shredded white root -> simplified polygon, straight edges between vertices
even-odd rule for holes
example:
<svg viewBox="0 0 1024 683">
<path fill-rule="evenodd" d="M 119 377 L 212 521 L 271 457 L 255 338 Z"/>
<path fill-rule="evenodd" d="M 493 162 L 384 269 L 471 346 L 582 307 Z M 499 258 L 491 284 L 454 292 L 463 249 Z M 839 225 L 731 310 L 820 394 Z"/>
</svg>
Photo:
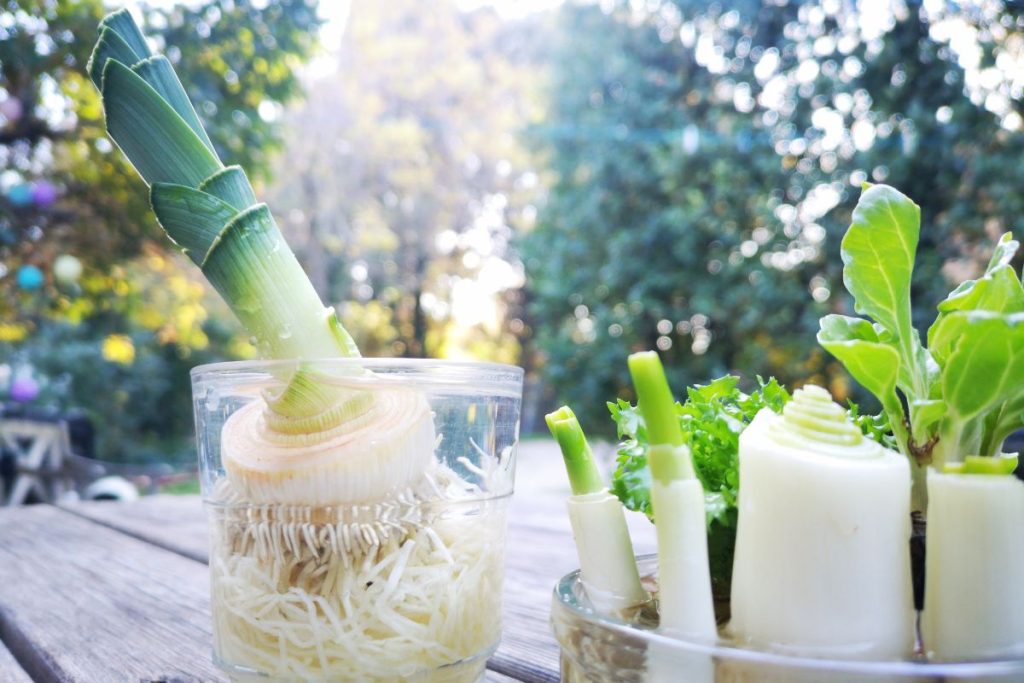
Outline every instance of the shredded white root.
<svg viewBox="0 0 1024 683">
<path fill-rule="evenodd" d="M 418 681 L 459 680 L 458 669 L 431 671 L 487 652 L 498 642 L 505 523 L 504 500 L 473 501 L 479 490 L 439 464 L 417 490 L 410 490 L 384 503 L 348 508 L 320 508 L 274 505 L 255 506 L 231 505 L 213 508 L 215 534 L 211 562 L 215 642 L 218 659 L 228 664 L 241 663 L 275 679 L 349 681 L 390 680 L 415 676 Z M 469 666 L 461 680 L 473 680 L 479 671 Z"/>
</svg>

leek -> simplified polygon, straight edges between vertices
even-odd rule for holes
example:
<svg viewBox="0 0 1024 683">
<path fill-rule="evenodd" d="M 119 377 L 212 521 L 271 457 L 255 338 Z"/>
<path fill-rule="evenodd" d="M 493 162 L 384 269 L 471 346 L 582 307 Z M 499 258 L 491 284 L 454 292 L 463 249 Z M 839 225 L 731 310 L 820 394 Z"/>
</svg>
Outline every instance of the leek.
<svg viewBox="0 0 1024 683">
<path fill-rule="evenodd" d="M 266 205 L 257 204 L 253 190 L 240 167 L 224 167 L 167 58 L 152 54 L 129 13 L 124 9 L 105 18 L 87 70 L 101 92 L 108 133 L 150 187 L 152 207 L 161 226 L 197 265 L 250 332 L 263 356 L 275 358 L 357 357 L 359 352 L 331 309 L 324 306 L 286 243 Z"/>
<path fill-rule="evenodd" d="M 264 358 L 305 359 L 360 356 L 357 347 L 332 308 L 324 306 L 278 228 L 267 205 L 258 203 L 242 168 L 223 165 L 167 58 L 152 54 L 129 13 L 123 9 L 105 18 L 87 70 L 101 93 L 109 134 L 150 187 L 151 205 L 162 228 L 204 274 L 246 328 Z M 257 407 L 252 405 L 227 422 L 223 437 L 225 470 L 253 502 L 295 502 L 305 497 L 308 504 L 359 502 L 407 486 L 426 465 L 434 439 L 426 399 L 411 392 L 399 392 L 384 399 L 393 414 L 408 415 L 413 421 L 392 431 L 394 439 L 374 440 L 374 431 L 351 421 L 361 417 L 366 424 L 373 403 L 386 394 L 374 391 L 371 400 L 356 401 L 350 388 L 335 387 L 317 392 L 310 402 L 308 369 L 300 365 L 283 393 Z M 378 456 L 381 475 L 367 479 L 361 493 L 352 490 L 361 480 L 352 476 L 353 462 L 368 463 Z"/>
<path fill-rule="evenodd" d="M 472 500 L 480 490 L 437 461 L 434 417 L 426 395 L 359 370 L 342 371 L 306 361 L 325 358 L 358 358 L 359 351 L 332 308 L 325 307 L 281 234 L 267 205 L 259 203 L 242 168 L 223 164 L 168 59 L 154 54 L 128 12 L 122 9 L 103 19 L 87 71 L 101 93 L 108 133 L 149 187 L 152 209 L 165 232 L 201 270 L 243 324 L 263 358 L 298 360 L 282 385 L 230 414 L 220 434 L 220 454 L 225 476 L 216 483 L 211 567 L 216 656 L 226 665 L 279 680 L 368 680 L 406 677 L 455 679 L 476 674 L 454 663 L 474 657 L 498 641 L 499 627 L 494 613 L 500 598 L 502 516 L 498 511 L 473 518 L 427 511 L 422 501 Z"/>
<path fill-rule="evenodd" d="M 650 600 L 648 594 L 642 587 L 621 503 L 604 485 L 589 445 L 574 413 L 566 406 L 546 416 L 547 425 L 560 446 L 570 482 L 572 494 L 566 502 L 581 569 L 581 580 L 593 604 L 603 610 L 622 610 L 639 605 Z"/>
</svg>

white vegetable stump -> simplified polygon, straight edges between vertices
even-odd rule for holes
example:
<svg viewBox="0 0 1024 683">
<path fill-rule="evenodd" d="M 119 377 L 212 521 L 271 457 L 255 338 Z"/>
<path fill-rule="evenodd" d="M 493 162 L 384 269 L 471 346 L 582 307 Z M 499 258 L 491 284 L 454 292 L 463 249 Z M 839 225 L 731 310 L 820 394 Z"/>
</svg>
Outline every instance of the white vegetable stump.
<svg viewBox="0 0 1024 683">
<path fill-rule="evenodd" d="M 929 496 L 926 565 L 925 601 L 921 624 L 924 647 L 937 660 L 955 660 L 1024 657 L 1024 592 L 1019 588 L 1024 572 L 1024 483 L 1011 475 L 961 474 L 940 474 L 930 471 L 928 479 Z"/>
<path fill-rule="evenodd" d="M 782 417 L 765 408 L 739 438 L 740 479 L 739 517 L 732 586 L 732 618 L 729 631 L 741 642 L 798 655 L 856 659 L 888 659 L 910 655 L 914 642 L 914 616 L 908 540 L 910 536 L 910 474 L 907 459 L 864 437 L 826 391 L 816 386 L 797 391 Z"/>
</svg>

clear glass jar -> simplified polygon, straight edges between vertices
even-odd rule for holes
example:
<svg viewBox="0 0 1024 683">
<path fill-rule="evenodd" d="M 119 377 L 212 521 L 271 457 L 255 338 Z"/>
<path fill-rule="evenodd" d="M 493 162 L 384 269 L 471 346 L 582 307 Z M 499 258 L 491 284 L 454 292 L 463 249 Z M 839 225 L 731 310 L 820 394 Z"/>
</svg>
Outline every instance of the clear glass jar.
<svg viewBox="0 0 1024 683">
<path fill-rule="evenodd" d="M 725 641 L 713 646 L 699 645 L 665 637 L 657 632 L 657 613 L 650 603 L 629 614 L 615 616 L 598 612 L 587 597 L 577 571 L 564 576 L 555 588 L 552 606 L 552 626 L 561 650 L 561 679 L 566 683 L 617 681 L 643 683 L 658 683 L 677 680 L 698 683 L 947 683 L 958 681 L 984 681 L 988 683 L 1007 683 L 1024 680 L 1024 660 L 956 663 L 930 663 L 923 661 L 894 661 L 868 662 L 802 658 L 734 646 Z M 654 587 L 657 567 L 656 554 L 637 557 L 640 573 L 649 589 Z"/>
<path fill-rule="evenodd" d="M 221 363 L 194 368 L 192 381 L 202 492 L 211 528 L 210 560 L 215 661 L 235 680 L 367 681 L 372 680 L 469 681 L 482 679 L 486 660 L 499 644 L 507 501 L 512 493 L 520 414 L 522 371 L 511 366 L 426 360 L 340 359 L 336 360 Z M 299 375 L 314 384 L 304 395 L 342 408 L 329 414 L 301 420 L 275 402 L 299 385 Z"/>
</svg>

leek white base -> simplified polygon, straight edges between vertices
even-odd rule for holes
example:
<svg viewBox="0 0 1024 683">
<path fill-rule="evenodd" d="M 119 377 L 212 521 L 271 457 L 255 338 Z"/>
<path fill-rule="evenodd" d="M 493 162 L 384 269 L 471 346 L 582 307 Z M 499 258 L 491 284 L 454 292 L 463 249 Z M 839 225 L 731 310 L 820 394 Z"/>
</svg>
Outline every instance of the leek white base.
<svg viewBox="0 0 1024 683">
<path fill-rule="evenodd" d="M 739 517 L 732 584 L 730 633 L 739 641 L 793 654 L 859 659 L 882 659 L 909 656 L 914 646 L 914 613 L 909 553 L 910 521 L 910 473 L 905 457 L 880 448 L 879 456 L 848 458 L 812 452 L 774 441 L 768 434 L 770 423 L 783 419 L 767 410 L 761 412 L 740 437 L 740 474 Z"/>
<path fill-rule="evenodd" d="M 373 390 L 372 406 L 358 416 L 342 423 L 332 430 L 310 434 L 288 435 L 269 429 L 264 416 L 265 407 L 263 401 L 255 401 L 234 412 L 224 424 L 221 440 L 221 458 L 227 475 L 241 498 L 253 503 L 272 503 L 317 506 L 371 502 L 380 500 L 418 481 L 433 458 L 436 441 L 432 412 L 424 394 L 406 389 Z"/>
<path fill-rule="evenodd" d="M 928 472 L 928 498 L 925 599 L 921 622 L 923 646 L 936 660 L 962 660 L 1024 657 L 1024 593 L 1019 585 L 1024 573 L 1024 483 L 1011 475 L 942 474 Z"/>
<path fill-rule="evenodd" d="M 603 610 L 617 610 L 629 608 L 646 602 L 650 597 L 642 588 L 621 504 L 618 499 L 606 490 L 595 493 L 573 496 L 568 499 L 567 506 L 581 568 L 581 579 L 593 604 Z"/>
</svg>

